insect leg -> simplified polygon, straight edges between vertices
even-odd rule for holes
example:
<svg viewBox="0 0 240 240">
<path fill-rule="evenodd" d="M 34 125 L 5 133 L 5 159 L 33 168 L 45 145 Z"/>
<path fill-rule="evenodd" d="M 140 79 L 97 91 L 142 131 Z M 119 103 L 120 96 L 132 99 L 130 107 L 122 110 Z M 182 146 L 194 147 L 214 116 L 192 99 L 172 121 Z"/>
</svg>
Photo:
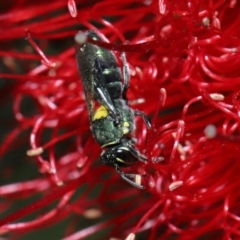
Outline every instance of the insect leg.
<svg viewBox="0 0 240 240">
<path fill-rule="evenodd" d="M 135 110 L 134 113 L 137 117 L 138 116 L 142 117 L 144 121 L 147 126 L 148 130 L 149 129 L 151 128 L 151 124 L 147 117 L 143 112 Z"/>
<path fill-rule="evenodd" d="M 145 187 L 141 185 L 130 179 L 130 178 L 134 178 L 139 174 L 129 174 L 123 173 L 120 169 L 118 165 L 116 165 L 116 170 L 121 177 L 127 182 L 133 186 L 140 189 L 145 189 Z"/>
<path fill-rule="evenodd" d="M 129 87 L 130 75 L 129 70 L 129 66 L 126 59 L 126 55 L 124 51 L 121 56 L 123 64 L 123 79 L 124 81 L 123 86 L 123 90 L 122 95 L 124 100 L 125 99 L 126 101 L 127 97 L 126 99 L 126 93 Z"/>
<path fill-rule="evenodd" d="M 128 145 L 128 148 L 134 157 L 135 157 L 140 161 L 146 164 L 147 162 L 147 157 L 139 152 L 139 150 L 134 146 L 130 144 L 126 144 Z"/>
</svg>

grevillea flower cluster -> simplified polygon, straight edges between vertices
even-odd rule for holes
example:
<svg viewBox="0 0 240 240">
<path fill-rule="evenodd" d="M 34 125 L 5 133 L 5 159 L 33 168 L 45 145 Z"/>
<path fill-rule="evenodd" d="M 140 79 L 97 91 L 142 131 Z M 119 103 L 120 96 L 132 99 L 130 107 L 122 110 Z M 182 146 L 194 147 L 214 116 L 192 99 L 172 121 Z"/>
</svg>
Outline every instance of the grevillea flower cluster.
<svg viewBox="0 0 240 240">
<path fill-rule="evenodd" d="M 48 1 L 15 0 L 2 2 L 0 13 L 0 32 L 1 136 L 0 155 L 1 163 L 0 206 L 1 212 L 0 227 L 1 239 L 35 239 L 43 234 L 42 239 L 61 239 L 66 240 L 89 239 L 151 239 L 240 239 L 240 176 L 240 149 L 239 145 L 240 117 L 240 2 L 236 0 L 187 0 L 113 0 L 90 1 L 86 0 Z M 137 147 L 149 158 L 147 165 L 140 162 L 125 171 L 139 173 L 145 190 L 136 189 L 121 179 L 114 169 L 101 164 L 99 160 L 101 149 L 91 134 L 85 99 L 75 58 L 74 37 L 78 31 L 85 31 L 90 29 L 106 37 L 94 44 L 113 50 L 121 66 L 121 51 L 126 53 L 131 75 L 130 86 L 127 94 L 130 107 L 145 112 L 153 126 L 148 130 L 141 118 L 137 117 L 135 135 Z"/>
</svg>

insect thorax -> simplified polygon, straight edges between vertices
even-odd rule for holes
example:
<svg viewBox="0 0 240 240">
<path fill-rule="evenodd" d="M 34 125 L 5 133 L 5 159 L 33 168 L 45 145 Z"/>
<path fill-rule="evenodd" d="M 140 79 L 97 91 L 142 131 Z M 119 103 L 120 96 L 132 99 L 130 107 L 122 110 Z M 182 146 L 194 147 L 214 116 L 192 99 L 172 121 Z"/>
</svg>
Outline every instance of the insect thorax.
<svg viewBox="0 0 240 240">
<path fill-rule="evenodd" d="M 113 101 L 117 110 L 119 114 L 121 120 L 119 125 L 115 125 L 113 120 L 108 111 L 105 107 L 101 106 L 98 108 L 93 117 L 92 122 L 92 130 L 95 140 L 102 146 L 106 146 L 112 144 L 119 143 L 124 135 L 127 135 L 131 133 L 134 129 L 134 114 L 133 110 L 128 107 L 123 100 L 118 99 Z"/>
</svg>

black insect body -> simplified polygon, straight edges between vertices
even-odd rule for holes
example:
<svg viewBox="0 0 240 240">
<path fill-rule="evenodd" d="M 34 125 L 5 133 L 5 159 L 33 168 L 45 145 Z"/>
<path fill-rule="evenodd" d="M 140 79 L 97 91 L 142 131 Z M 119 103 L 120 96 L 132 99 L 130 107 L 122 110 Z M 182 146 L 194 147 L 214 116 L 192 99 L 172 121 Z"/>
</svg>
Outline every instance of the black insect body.
<svg viewBox="0 0 240 240">
<path fill-rule="evenodd" d="M 131 165 L 138 161 L 146 162 L 146 157 L 140 154 L 138 150 L 134 145 L 135 143 L 133 139 L 129 135 L 134 131 L 135 125 L 135 115 L 141 116 L 149 128 L 150 124 L 145 115 L 141 112 L 132 110 L 127 104 L 125 97 L 129 82 L 129 78 L 126 61 L 123 54 L 123 61 L 124 65 L 123 72 L 123 85 L 122 82 L 122 75 L 116 59 L 114 55 L 111 51 L 99 47 L 89 42 L 85 42 L 76 46 L 76 54 L 77 62 L 85 94 L 91 127 L 92 132 L 95 139 L 106 150 L 101 153 L 101 163 L 114 167 L 123 179 L 138 188 L 143 189 L 144 187 L 136 180 L 139 175 L 137 174 L 128 174 L 121 171 L 119 167 L 126 167 Z M 89 37 L 95 40 L 101 40 L 92 30 L 85 33 L 87 37 Z"/>
</svg>

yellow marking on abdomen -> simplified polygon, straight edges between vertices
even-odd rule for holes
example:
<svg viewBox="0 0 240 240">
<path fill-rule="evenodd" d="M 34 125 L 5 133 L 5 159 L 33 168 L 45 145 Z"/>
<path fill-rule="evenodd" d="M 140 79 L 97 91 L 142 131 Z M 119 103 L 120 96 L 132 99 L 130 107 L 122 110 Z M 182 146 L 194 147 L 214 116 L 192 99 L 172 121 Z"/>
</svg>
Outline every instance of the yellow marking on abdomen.
<svg viewBox="0 0 240 240">
<path fill-rule="evenodd" d="M 96 111 L 93 117 L 93 121 L 97 120 L 98 119 L 104 118 L 108 116 L 108 112 L 106 108 L 102 105 L 96 110 Z"/>
</svg>

